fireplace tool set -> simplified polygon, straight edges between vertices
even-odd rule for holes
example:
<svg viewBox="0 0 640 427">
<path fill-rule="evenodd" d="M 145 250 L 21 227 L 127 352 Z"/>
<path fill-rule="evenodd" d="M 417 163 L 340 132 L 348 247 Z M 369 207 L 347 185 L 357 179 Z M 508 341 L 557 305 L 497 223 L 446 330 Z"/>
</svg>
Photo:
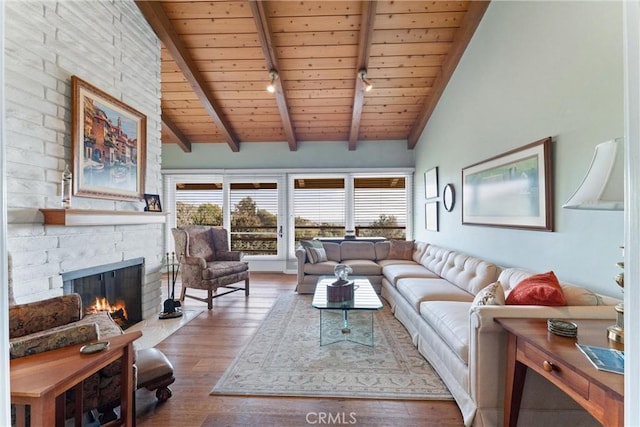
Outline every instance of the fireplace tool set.
<svg viewBox="0 0 640 427">
<path fill-rule="evenodd" d="M 175 285 L 179 271 L 180 264 L 176 260 L 174 251 L 169 258 L 170 253 L 166 253 L 167 283 L 168 288 L 167 291 L 168 299 L 165 300 L 163 304 L 163 311 L 159 315 L 159 319 L 164 319 L 177 318 L 182 316 L 181 305 L 180 301 L 175 301 Z"/>
</svg>

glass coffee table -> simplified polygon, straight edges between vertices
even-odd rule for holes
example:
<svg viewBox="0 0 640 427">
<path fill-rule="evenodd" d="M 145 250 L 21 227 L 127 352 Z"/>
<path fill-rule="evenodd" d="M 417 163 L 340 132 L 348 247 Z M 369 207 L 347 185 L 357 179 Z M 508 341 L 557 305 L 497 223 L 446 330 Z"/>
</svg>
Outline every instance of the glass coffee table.
<svg viewBox="0 0 640 427">
<path fill-rule="evenodd" d="M 350 341 L 369 346 L 374 346 L 373 319 L 374 311 L 381 309 L 383 305 L 368 279 L 363 277 L 352 277 L 348 279 L 354 281 L 354 299 L 343 302 L 327 302 L 327 285 L 336 281 L 336 276 L 321 276 L 318 280 L 311 305 L 320 311 L 320 342 L 321 346 L 343 341 Z"/>
</svg>

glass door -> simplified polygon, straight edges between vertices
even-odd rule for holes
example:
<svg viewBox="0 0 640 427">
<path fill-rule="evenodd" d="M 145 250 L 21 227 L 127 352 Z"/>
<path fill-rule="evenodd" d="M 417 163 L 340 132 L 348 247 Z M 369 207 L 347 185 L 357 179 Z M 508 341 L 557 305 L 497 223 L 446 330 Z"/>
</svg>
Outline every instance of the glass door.
<svg viewBox="0 0 640 427">
<path fill-rule="evenodd" d="M 281 220 L 283 210 L 281 206 L 281 179 L 277 177 L 227 177 L 228 203 L 224 204 L 228 207 L 228 227 L 230 231 L 231 249 L 243 251 L 250 260 L 255 261 L 261 260 L 266 261 L 284 260 L 283 252 L 283 227 Z M 263 268 L 272 269 L 263 265 Z"/>
</svg>

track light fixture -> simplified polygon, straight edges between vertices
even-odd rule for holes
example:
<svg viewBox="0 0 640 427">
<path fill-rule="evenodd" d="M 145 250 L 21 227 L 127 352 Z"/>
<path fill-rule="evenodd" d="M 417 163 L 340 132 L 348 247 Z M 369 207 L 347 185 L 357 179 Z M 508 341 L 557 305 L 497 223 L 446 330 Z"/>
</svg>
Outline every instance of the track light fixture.
<svg viewBox="0 0 640 427">
<path fill-rule="evenodd" d="M 270 84 L 266 88 L 269 93 L 275 93 L 276 88 L 274 83 L 275 81 L 278 77 L 278 73 L 274 70 L 270 70 L 269 73 L 270 80 Z"/>
<path fill-rule="evenodd" d="M 373 87 L 373 86 L 367 78 L 367 70 L 363 69 L 362 69 L 358 72 L 358 76 L 363 83 L 364 85 L 365 91 L 370 91 Z"/>
</svg>

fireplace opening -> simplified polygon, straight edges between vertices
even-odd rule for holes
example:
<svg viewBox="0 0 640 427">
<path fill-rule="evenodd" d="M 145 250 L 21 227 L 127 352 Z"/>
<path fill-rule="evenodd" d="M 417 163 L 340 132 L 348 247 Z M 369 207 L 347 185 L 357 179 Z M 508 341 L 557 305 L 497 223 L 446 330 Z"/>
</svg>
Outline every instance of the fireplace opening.
<svg viewBox="0 0 640 427">
<path fill-rule="evenodd" d="M 144 263 L 144 258 L 136 258 L 130 260 L 102 265 L 64 273 L 62 275 L 64 294 L 75 293 L 80 294 L 85 315 L 103 311 L 109 312 L 114 320 L 123 330 L 142 320 L 142 275 Z"/>
</svg>

